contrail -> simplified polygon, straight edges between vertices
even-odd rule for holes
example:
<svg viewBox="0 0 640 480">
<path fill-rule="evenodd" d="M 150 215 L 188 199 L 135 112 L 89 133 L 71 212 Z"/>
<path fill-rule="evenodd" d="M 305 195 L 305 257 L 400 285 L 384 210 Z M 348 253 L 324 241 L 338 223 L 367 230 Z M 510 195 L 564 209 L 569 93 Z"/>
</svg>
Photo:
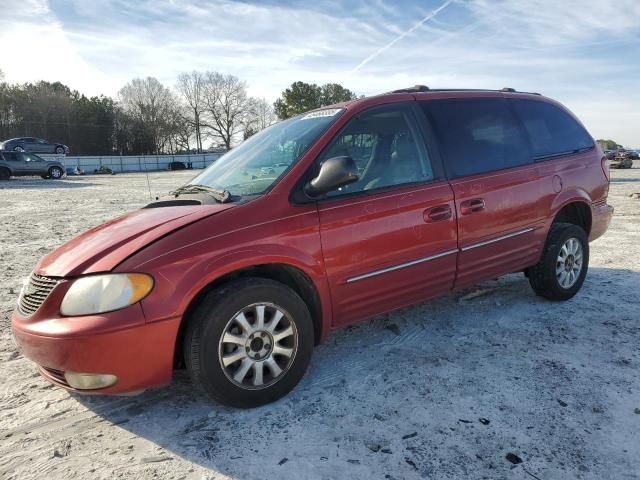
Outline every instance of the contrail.
<svg viewBox="0 0 640 480">
<path fill-rule="evenodd" d="M 352 70 L 349 74 L 353 74 L 376 57 L 410 34 L 423 24 L 437 15 L 441 11 L 451 4 L 455 0 L 446 0 L 441 6 L 422 19 L 409 29 L 378 50 L 367 57 Z"/>
</svg>

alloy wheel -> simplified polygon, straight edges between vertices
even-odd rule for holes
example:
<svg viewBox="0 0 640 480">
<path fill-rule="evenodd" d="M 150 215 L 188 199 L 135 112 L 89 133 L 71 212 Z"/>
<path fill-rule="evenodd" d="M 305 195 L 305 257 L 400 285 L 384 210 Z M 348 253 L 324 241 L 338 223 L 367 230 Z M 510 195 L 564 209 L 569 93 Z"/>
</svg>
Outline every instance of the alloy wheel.
<svg viewBox="0 0 640 480">
<path fill-rule="evenodd" d="M 565 289 L 571 288 L 577 281 L 581 272 L 583 264 L 583 251 L 581 243 L 577 239 L 572 237 L 566 240 L 561 248 L 556 261 L 556 277 L 560 286 Z"/>
<path fill-rule="evenodd" d="M 218 354 L 220 364 L 227 378 L 236 385 L 245 389 L 261 389 L 273 385 L 285 375 L 291 366 L 295 357 L 298 345 L 297 330 L 292 318 L 282 307 L 269 303 L 258 303 L 246 307 L 239 311 L 226 324 L 219 343 Z"/>
</svg>

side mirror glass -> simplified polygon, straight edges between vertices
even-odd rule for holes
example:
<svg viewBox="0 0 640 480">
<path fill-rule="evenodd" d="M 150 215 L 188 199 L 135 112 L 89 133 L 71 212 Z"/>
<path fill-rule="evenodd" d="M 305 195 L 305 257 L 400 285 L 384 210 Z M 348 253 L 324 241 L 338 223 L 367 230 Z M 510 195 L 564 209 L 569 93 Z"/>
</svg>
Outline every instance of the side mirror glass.
<svg viewBox="0 0 640 480">
<path fill-rule="evenodd" d="M 331 157 L 324 161 L 317 176 L 304 186 L 304 191 L 309 197 L 315 198 L 358 180 L 359 178 L 357 166 L 354 160 L 348 156 Z"/>
</svg>

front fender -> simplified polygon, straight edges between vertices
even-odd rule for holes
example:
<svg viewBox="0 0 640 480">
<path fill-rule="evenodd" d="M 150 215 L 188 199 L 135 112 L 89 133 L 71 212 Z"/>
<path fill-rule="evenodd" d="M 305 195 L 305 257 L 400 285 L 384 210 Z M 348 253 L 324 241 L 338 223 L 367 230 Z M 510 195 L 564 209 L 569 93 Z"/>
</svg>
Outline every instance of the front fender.
<svg viewBox="0 0 640 480">
<path fill-rule="evenodd" d="M 199 293 L 212 283 L 228 274 L 250 267 L 268 264 L 278 264 L 297 269 L 311 280 L 320 300 L 322 314 L 321 323 L 321 339 L 331 330 L 331 309 L 329 289 L 323 270 L 323 266 L 307 255 L 300 252 L 284 251 L 281 246 L 274 245 L 256 249 L 230 251 L 218 257 L 199 261 L 195 260 L 191 265 L 172 264 L 151 273 L 156 280 L 156 287 L 152 293 L 141 302 L 147 322 L 155 322 L 178 316 L 182 317 Z"/>
<path fill-rule="evenodd" d="M 322 313 L 321 327 L 323 336 L 331 327 L 331 305 L 328 285 L 324 270 L 317 215 L 314 205 L 296 211 L 296 215 L 279 215 L 268 221 L 262 214 L 259 222 L 251 218 L 254 211 L 264 214 L 264 210 L 237 207 L 239 208 L 235 214 L 222 214 L 216 218 L 205 219 L 170 235 L 158 241 L 134 255 L 117 267 L 116 271 L 136 271 L 148 273 L 154 277 L 156 285 L 153 291 L 142 303 L 147 321 L 152 322 L 183 315 L 191 303 L 208 285 L 226 275 L 249 267 L 268 264 L 280 264 L 297 269 L 310 279 L 320 300 Z"/>
</svg>

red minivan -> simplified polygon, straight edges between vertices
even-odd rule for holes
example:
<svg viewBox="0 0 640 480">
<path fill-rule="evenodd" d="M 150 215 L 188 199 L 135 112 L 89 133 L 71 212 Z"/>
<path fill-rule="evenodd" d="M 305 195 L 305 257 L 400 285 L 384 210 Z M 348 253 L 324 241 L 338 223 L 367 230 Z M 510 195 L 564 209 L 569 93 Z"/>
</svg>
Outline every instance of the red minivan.
<svg viewBox="0 0 640 480">
<path fill-rule="evenodd" d="M 108 394 L 132 392 L 169 383 L 174 368 L 186 365 L 194 384 L 220 402 L 239 407 L 257 406 L 280 398 L 297 384 L 308 366 L 313 348 L 333 329 L 511 272 L 524 272 L 536 294 L 551 300 L 569 300 L 581 288 L 588 269 L 589 243 L 606 231 L 614 209 L 607 204 L 609 175 L 604 155 L 578 120 L 561 105 L 543 96 L 513 91 L 432 90 L 419 86 L 312 111 L 273 125 L 240 144 L 185 185 L 141 209 L 91 229 L 42 258 L 25 284 L 11 321 L 18 346 L 48 380 L 75 392 Z"/>
</svg>

